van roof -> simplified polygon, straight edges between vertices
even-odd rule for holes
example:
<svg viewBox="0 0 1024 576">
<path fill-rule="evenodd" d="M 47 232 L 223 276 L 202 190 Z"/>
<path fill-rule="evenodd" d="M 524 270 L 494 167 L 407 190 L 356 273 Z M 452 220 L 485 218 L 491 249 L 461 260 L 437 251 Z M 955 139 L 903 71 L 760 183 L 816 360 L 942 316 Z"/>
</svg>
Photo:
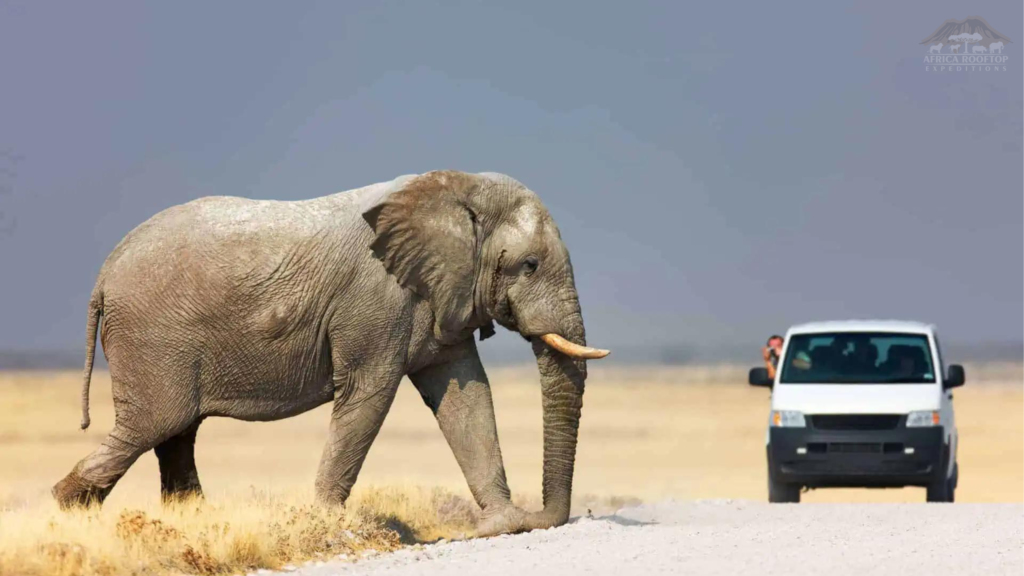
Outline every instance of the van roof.
<svg viewBox="0 0 1024 576">
<path fill-rule="evenodd" d="M 792 326 L 787 333 L 794 334 L 829 332 L 880 332 L 911 333 L 933 335 L 935 331 L 934 325 L 911 321 L 889 320 L 846 320 L 842 321 L 831 321 L 806 323 Z"/>
</svg>

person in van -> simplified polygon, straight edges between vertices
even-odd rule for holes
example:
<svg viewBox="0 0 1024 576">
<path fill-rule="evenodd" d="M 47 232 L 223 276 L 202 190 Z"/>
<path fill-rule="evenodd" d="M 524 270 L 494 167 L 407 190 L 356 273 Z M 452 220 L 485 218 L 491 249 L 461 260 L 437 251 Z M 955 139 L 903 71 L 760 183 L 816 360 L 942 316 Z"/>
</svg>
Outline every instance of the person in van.
<svg viewBox="0 0 1024 576">
<path fill-rule="evenodd" d="M 775 334 L 768 338 L 766 345 L 762 350 L 762 354 L 769 377 L 774 380 L 780 356 L 783 348 L 784 340 L 781 335 Z"/>
<path fill-rule="evenodd" d="M 884 372 L 892 379 L 899 380 L 917 378 L 922 378 L 925 371 L 924 351 L 919 347 L 906 345 L 893 345 L 889 347 L 887 360 L 881 365 Z"/>
<path fill-rule="evenodd" d="M 816 346 L 811 348 L 810 353 L 810 366 L 813 373 L 818 379 L 828 379 L 832 374 L 839 360 L 833 347 L 827 346 Z"/>
<path fill-rule="evenodd" d="M 853 349 L 845 356 L 846 368 L 849 373 L 858 374 L 871 374 L 876 373 L 879 353 L 876 345 L 871 342 L 868 338 L 858 338 L 853 341 Z"/>
</svg>

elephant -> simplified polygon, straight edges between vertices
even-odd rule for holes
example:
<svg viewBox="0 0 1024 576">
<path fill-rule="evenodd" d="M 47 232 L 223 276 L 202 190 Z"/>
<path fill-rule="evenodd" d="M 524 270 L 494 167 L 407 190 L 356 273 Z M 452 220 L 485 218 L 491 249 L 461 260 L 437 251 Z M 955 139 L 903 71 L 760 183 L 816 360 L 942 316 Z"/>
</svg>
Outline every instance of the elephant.
<svg viewBox="0 0 1024 576">
<path fill-rule="evenodd" d="M 994 42 L 989 45 L 989 49 L 990 53 L 1001 53 L 1004 46 L 1004 42 L 998 41 L 1000 42 Z"/>
<path fill-rule="evenodd" d="M 81 427 L 89 427 L 89 388 L 97 332 L 109 366 L 116 417 L 114 427 L 101 446 L 78 463 L 51 491 L 61 508 L 101 503 L 132 463 L 150 448 L 157 454 L 163 500 L 203 494 L 193 453 L 197 430 L 204 418 L 218 416 L 250 421 L 277 421 L 333 401 L 330 429 L 315 481 L 315 500 L 325 505 L 344 505 L 404 375 L 408 376 L 437 421 L 481 510 L 478 534 L 489 535 L 562 525 L 568 518 L 587 360 L 605 357 L 610 351 L 588 347 L 569 253 L 550 214 L 534 192 L 507 175 L 446 170 L 411 176 L 306 201 L 262 201 L 223 196 L 202 198 L 162 211 L 130 232 L 105 260 L 89 300 Z M 494 334 L 494 322 L 530 341 L 539 371 L 543 414 L 543 510 L 528 512 L 512 505 L 497 434 L 490 384 L 478 354 L 474 333 L 482 340 Z"/>
</svg>

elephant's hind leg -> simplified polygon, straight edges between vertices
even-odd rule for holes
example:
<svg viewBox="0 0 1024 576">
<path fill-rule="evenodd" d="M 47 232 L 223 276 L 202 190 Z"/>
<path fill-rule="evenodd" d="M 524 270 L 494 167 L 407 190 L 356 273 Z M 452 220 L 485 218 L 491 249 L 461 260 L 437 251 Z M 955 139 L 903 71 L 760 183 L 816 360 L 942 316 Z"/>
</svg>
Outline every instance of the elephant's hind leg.
<svg viewBox="0 0 1024 576">
<path fill-rule="evenodd" d="M 111 383 L 115 408 L 115 426 L 101 446 L 77 464 L 71 472 L 53 488 L 52 493 L 62 508 L 94 503 L 102 503 L 118 481 L 142 454 L 184 433 L 198 422 L 198 403 L 181 400 L 194 398 L 194 394 L 183 394 L 178 387 L 149 385 L 148 381 L 140 378 L 129 384 L 115 377 Z M 117 365 L 117 361 L 111 358 L 112 371 Z M 187 444 L 194 440 L 194 430 Z M 173 449 L 169 451 L 176 454 L 181 451 Z"/>
<path fill-rule="evenodd" d="M 99 448 L 77 463 L 70 473 L 53 487 L 52 492 L 61 509 L 102 503 L 117 482 L 140 455 L 153 447 L 131 439 L 133 435 L 120 425 L 116 425 Z"/>
<path fill-rule="evenodd" d="M 161 485 L 161 495 L 164 502 L 172 501 L 193 496 L 203 496 L 194 457 L 194 447 L 199 421 L 197 421 L 181 433 L 157 445 L 154 450 L 159 462 Z"/>
</svg>

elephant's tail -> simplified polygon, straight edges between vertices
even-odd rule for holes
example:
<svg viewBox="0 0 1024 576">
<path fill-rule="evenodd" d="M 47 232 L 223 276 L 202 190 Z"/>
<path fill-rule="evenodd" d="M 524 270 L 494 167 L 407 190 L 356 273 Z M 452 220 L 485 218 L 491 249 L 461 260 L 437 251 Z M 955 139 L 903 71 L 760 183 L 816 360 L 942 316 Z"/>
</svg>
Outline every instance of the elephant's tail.
<svg viewBox="0 0 1024 576">
<path fill-rule="evenodd" d="M 88 428 L 91 422 L 89 412 L 89 395 L 92 372 L 95 354 L 95 345 L 98 327 L 103 311 L 103 299 L 101 290 L 98 285 L 93 293 L 89 303 L 89 308 L 87 326 L 87 341 L 82 394 L 81 398 L 82 412 L 81 429 L 84 430 Z"/>
</svg>

